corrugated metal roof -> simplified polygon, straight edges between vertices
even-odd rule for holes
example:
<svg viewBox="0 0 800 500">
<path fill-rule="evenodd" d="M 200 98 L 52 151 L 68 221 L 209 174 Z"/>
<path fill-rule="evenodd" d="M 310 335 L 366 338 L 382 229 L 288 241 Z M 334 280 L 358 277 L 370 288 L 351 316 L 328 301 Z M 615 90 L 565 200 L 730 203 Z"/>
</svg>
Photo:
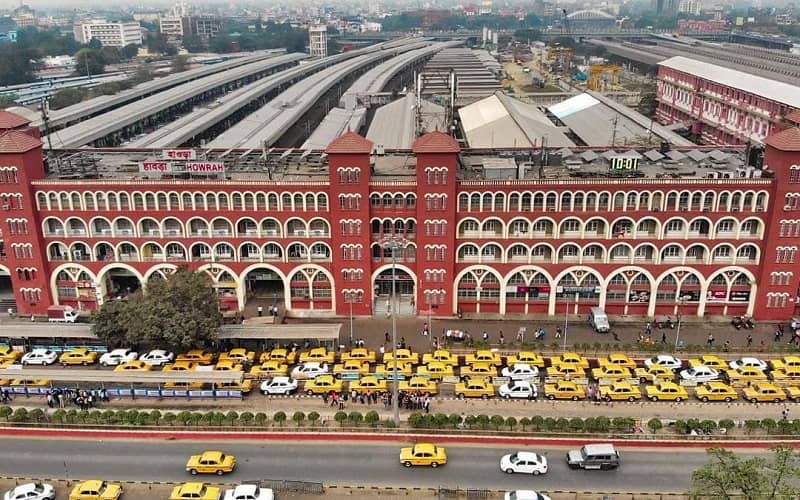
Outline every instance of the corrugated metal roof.
<svg viewBox="0 0 800 500">
<path fill-rule="evenodd" d="M 675 56 L 659 63 L 659 65 L 697 76 L 704 79 L 735 88 L 775 101 L 795 107 L 800 109 L 800 87 L 716 65 L 680 56 Z"/>
<path fill-rule="evenodd" d="M 405 97 L 380 107 L 376 111 L 366 137 L 385 149 L 411 149 L 416 137 L 416 126 L 415 122 L 416 116 L 416 96 L 412 93 L 408 93 Z M 446 126 L 446 115 L 444 107 L 432 103 L 426 100 L 422 100 L 422 128 L 424 132 L 430 132 L 436 130 L 443 130 Z"/>
</svg>

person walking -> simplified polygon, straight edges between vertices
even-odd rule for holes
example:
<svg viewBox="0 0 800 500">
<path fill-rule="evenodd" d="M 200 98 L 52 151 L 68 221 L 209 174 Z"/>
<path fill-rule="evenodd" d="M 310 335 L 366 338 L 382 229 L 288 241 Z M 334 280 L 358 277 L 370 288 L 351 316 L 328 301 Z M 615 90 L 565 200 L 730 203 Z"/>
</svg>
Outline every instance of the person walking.
<svg viewBox="0 0 800 500">
<path fill-rule="evenodd" d="M 713 346 L 714 342 L 714 337 L 712 333 L 709 333 L 707 339 L 707 345 L 709 346 Z"/>
<path fill-rule="evenodd" d="M 499 335 L 499 342 L 500 346 L 503 346 L 504 344 L 504 336 L 502 330 L 500 330 Z"/>
<path fill-rule="evenodd" d="M 748 333 L 747 338 L 747 346 L 748 348 L 751 347 L 753 340 L 752 334 Z"/>
</svg>

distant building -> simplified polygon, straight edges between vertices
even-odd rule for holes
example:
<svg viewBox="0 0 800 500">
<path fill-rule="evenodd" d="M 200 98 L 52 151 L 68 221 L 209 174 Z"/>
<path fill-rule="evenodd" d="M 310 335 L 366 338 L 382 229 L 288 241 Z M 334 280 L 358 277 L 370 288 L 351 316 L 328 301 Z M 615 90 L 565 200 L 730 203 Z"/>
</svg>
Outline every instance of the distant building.
<svg viewBox="0 0 800 500">
<path fill-rule="evenodd" d="M 493 5 L 492 0 L 482 0 L 478 11 L 479 15 L 488 15 L 492 14 L 493 10 Z"/>
<path fill-rule="evenodd" d="M 14 10 L 11 17 L 18 27 L 22 28 L 32 26 L 36 26 L 37 22 L 36 11 L 26 5 L 22 4 Z"/>
<path fill-rule="evenodd" d="M 173 6 L 169 13 L 162 15 L 159 19 L 160 32 L 171 38 L 181 38 L 192 35 L 195 35 L 205 39 L 211 38 L 217 36 L 222 29 L 222 21 L 220 17 L 212 15 L 190 15 L 187 5 L 184 2 L 180 1 Z"/>
<path fill-rule="evenodd" d="M 680 0 L 678 8 L 679 12 L 687 13 L 695 15 L 699 15 L 702 9 L 702 0 Z"/>
<path fill-rule="evenodd" d="M 123 47 L 130 44 L 139 45 L 143 44 L 141 28 L 139 22 L 110 22 L 103 20 L 90 20 L 92 21 L 79 22 L 74 25 L 74 35 L 77 42 L 84 43 L 88 43 L 94 38 L 99 40 L 103 46 L 118 47 Z"/>
<path fill-rule="evenodd" d="M 313 57 L 327 57 L 327 26 L 323 25 L 315 25 L 309 28 L 309 54 Z"/>
<path fill-rule="evenodd" d="M 725 31 L 727 27 L 725 20 L 694 20 L 682 19 L 678 21 L 678 28 L 681 30 L 712 32 Z"/>
<path fill-rule="evenodd" d="M 10 42 L 15 43 L 17 40 L 17 31 L 15 30 L 11 30 L 4 32 L 0 32 L 0 42 Z"/>
<path fill-rule="evenodd" d="M 212 38 L 218 35 L 222 28 L 222 21 L 220 17 L 209 15 L 199 15 L 197 16 L 190 16 L 190 22 L 189 22 L 191 34 L 198 36 L 205 39 Z"/>
</svg>

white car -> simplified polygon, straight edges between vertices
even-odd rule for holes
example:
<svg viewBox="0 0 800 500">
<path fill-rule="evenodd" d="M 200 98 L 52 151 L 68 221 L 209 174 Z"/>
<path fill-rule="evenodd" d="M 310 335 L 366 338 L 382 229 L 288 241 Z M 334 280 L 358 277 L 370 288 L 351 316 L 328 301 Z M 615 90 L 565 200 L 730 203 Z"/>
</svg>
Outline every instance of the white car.
<svg viewBox="0 0 800 500">
<path fill-rule="evenodd" d="M 764 361 L 757 358 L 751 357 L 742 357 L 729 363 L 730 368 L 734 370 L 743 367 L 754 367 L 759 369 L 763 371 L 767 369 L 767 363 Z"/>
<path fill-rule="evenodd" d="M 174 353 L 163 350 L 152 350 L 147 353 L 140 355 L 139 360 L 144 362 L 145 364 L 153 366 L 162 366 L 173 361 L 174 357 Z"/>
<path fill-rule="evenodd" d="M 7 491 L 4 495 L 4 500 L 54 500 L 56 497 L 55 491 L 52 485 L 44 483 L 26 483 L 15 487 L 14 489 Z"/>
<path fill-rule="evenodd" d="M 305 362 L 293 368 L 291 372 L 291 377 L 298 380 L 303 379 L 312 379 L 319 375 L 330 373 L 327 363 L 311 362 Z"/>
<path fill-rule="evenodd" d="M 50 365 L 55 363 L 58 359 L 58 355 L 55 351 L 44 349 L 33 349 L 33 350 L 23 355 L 21 359 L 21 365 Z"/>
<path fill-rule="evenodd" d="M 535 399 L 537 396 L 537 391 L 536 387 L 527 381 L 510 381 L 509 383 L 502 385 L 499 389 L 499 395 L 506 399 L 516 398 L 521 399 Z"/>
<path fill-rule="evenodd" d="M 518 363 L 504 368 L 503 368 L 501 373 L 503 377 L 507 377 L 513 380 L 521 380 L 528 381 L 537 379 L 539 376 L 539 371 L 538 367 L 523 363 Z"/>
<path fill-rule="evenodd" d="M 664 366 L 672 370 L 679 370 L 682 366 L 682 361 L 674 356 L 666 355 L 659 355 L 645 360 L 644 363 L 646 367 L 659 366 Z"/>
<path fill-rule="evenodd" d="M 282 376 L 280 377 L 275 377 L 270 380 L 265 380 L 260 386 L 261 392 L 265 395 L 288 395 L 297 390 L 298 386 L 298 381 L 289 377 Z"/>
<path fill-rule="evenodd" d="M 274 500 L 274 494 L 272 489 L 265 488 L 261 488 L 255 485 L 240 485 L 236 487 L 237 488 L 225 490 L 224 496 L 224 500 Z"/>
<path fill-rule="evenodd" d="M 115 366 L 130 361 L 138 360 L 138 353 L 128 349 L 115 349 L 101 355 L 99 363 L 103 366 Z"/>
<path fill-rule="evenodd" d="M 720 378 L 720 373 L 716 370 L 710 367 L 703 365 L 697 365 L 697 366 L 681 371 L 680 376 L 681 380 L 702 383 L 717 380 Z"/>
<path fill-rule="evenodd" d="M 500 469 L 507 474 L 521 473 L 526 474 L 538 475 L 547 473 L 548 467 L 547 459 L 542 455 L 530 452 L 521 452 L 506 455 L 501 458 L 500 463 Z"/>
<path fill-rule="evenodd" d="M 532 490 L 516 490 L 514 491 L 506 492 L 503 500 L 551 500 L 551 497 L 537 492 Z"/>
</svg>

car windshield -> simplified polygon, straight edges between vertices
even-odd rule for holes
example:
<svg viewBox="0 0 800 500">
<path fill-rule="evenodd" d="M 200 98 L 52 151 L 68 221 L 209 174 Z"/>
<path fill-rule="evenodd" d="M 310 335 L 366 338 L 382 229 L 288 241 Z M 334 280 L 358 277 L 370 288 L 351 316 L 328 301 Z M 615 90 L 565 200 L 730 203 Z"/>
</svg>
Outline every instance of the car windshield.
<svg viewBox="0 0 800 500">
<path fill-rule="evenodd" d="M 519 462 L 519 458 L 517 454 L 512 454 L 509 459 L 509 461 L 513 464 L 515 464 Z"/>
</svg>

